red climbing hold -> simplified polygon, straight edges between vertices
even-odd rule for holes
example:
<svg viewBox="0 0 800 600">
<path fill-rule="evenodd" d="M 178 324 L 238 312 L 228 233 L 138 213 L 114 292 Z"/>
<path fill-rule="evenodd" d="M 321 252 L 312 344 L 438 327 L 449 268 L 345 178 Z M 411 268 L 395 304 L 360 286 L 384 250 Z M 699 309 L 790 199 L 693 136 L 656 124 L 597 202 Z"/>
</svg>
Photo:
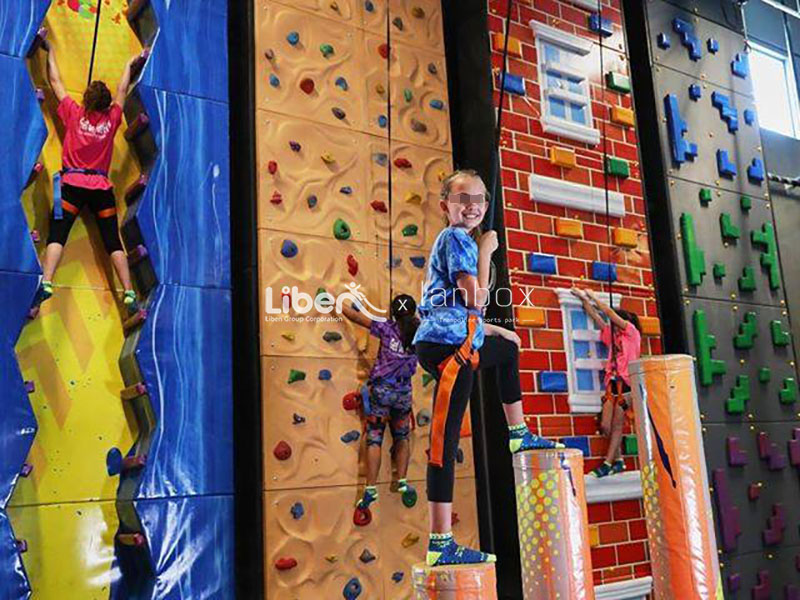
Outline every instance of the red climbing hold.
<svg viewBox="0 0 800 600">
<path fill-rule="evenodd" d="M 281 204 L 283 199 L 281 193 L 277 190 L 275 190 L 270 200 L 271 203 L 276 205 Z"/>
<path fill-rule="evenodd" d="M 303 92 L 310 95 L 314 91 L 315 87 L 314 81 L 309 78 L 303 78 L 300 83 L 300 87 Z"/>
<path fill-rule="evenodd" d="M 382 58 L 387 59 L 389 55 L 389 51 L 390 49 L 388 44 L 386 43 L 382 43 L 378 48 L 379 53 Z"/>
<path fill-rule="evenodd" d="M 268 162 L 268 172 L 272 175 L 273 175 L 277 172 L 278 166 L 277 162 L 273 160 L 272 160 Z"/>
<path fill-rule="evenodd" d="M 454 526 L 460 522 L 460 520 L 458 514 L 459 513 L 453 512 L 451 516 L 451 526 Z"/>
<path fill-rule="evenodd" d="M 354 513 L 353 518 L 353 522 L 355 526 L 362 527 L 366 526 L 371 523 L 372 517 L 371 512 L 369 508 L 362 508 L 356 507 Z"/>
<path fill-rule="evenodd" d="M 394 165 L 398 168 L 404 169 L 413 167 L 412 166 L 412 164 L 408 159 L 401 157 L 398 158 L 394 160 Z"/>
<path fill-rule="evenodd" d="M 355 276 L 358 272 L 359 266 L 357 261 L 353 255 L 348 255 L 347 259 L 348 271 L 351 276 Z"/>
<path fill-rule="evenodd" d="M 292 569 L 298 565 L 297 559 L 290 557 L 277 558 L 274 564 L 276 569 L 282 571 L 288 570 Z"/>
<path fill-rule="evenodd" d="M 370 205 L 375 211 L 383 213 L 388 213 L 388 208 L 384 201 L 375 200 Z"/>
<path fill-rule="evenodd" d="M 342 403 L 344 410 L 348 411 L 357 409 L 359 405 L 360 396 L 358 392 L 350 392 L 343 397 Z"/>
<path fill-rule="evenodd" d="M 275 447 L 273 451 L 274 456 L 279 460 L 284 461 L 290 458 L 292 453 L 291 448 L 288 443 L 284 441 L 280 441 Z"/>
</svg>

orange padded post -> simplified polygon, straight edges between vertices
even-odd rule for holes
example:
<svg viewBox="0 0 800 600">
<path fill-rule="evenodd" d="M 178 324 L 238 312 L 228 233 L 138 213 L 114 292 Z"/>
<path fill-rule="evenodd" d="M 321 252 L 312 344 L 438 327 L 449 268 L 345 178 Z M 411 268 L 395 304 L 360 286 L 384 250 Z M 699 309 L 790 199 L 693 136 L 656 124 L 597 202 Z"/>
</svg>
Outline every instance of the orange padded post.
<svg viewBox="0 0 800 600">
<path fill-rule="evenodd" d="M 423 563 L 413 566 L 412 572 L 414 596 L 414 600 L 497 600 L 495 565 L 490 563 L 473 565 L 430 567 Z"/>
</svg>

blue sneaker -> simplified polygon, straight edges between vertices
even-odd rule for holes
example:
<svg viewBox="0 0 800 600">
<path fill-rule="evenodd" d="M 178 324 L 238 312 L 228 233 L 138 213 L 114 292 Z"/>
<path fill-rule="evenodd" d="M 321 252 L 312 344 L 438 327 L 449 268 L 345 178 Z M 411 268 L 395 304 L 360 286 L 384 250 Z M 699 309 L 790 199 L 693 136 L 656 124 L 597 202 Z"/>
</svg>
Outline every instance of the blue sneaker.
<svg viewBox="0 0 800 600">
<path fill-rule="evenodd" d="M 433 567 L 447 565 L 455 565 L 488 563 L 492 563 L 496 562 L 496 556 L 494 555 L 471 549 L 458 545 L 454 539 L 452 533 L 444 534 L 430 534 L 429 543 L 426 559 L 426 563 L 429 567 Z"/>
<path fill-rule="evenodd" d="M 509 426 L 509 447 L 512 454 L 529 450 L 552 449 L 561 449 L 565 448 L 564 444 L 545 439 L 530 432 L 526 425 L 522 424 L 514 426 Z"/>
<path fill-rule="evenodd" d="M 364 510 L 369 508 L 372 503 L 378 500 L 378 492 L 376 486 L 366 486 L 363 497 L 359 500 L 356 506 L 360 509 Z"/>
<path fill-rule="evenodd" d="M 612 470 L 612 464 L 604 461 L 600 466 L 591 471 L 590 475 L 597 478 L 602 478 L 607 476 L 611 474 Z"/>
<path fill-rule="evenodd" d="M 626 469 L 625 465 L 624 460 L 620 459 L 616 459 L 612 465 L 610 474 L 618 474 L 624 472 Z"/>
</svg>

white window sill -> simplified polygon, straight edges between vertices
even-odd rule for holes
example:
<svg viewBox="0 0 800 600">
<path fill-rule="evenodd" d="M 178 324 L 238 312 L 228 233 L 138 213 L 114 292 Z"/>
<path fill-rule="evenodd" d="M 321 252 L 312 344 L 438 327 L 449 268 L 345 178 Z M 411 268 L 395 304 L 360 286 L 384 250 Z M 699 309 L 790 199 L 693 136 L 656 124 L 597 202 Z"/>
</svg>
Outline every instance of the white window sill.
<svg viewBox="0 0 800 600">
<path fill-rule="evenodd" d="M 544 115 L 541 120 L 544 132 L 592 145 L 596 145 L 600 142 L 601 136 L 599 131 L 590 127 L 574 123 L 555 117 L 548 115 Z"/>
<path fill-rule="evenodd" d="M 652 591 L 652 576 L 645 577 L 595 586 L 595 596 L 596 600 L 645 600 Z"/>
<path fill-rule="evenodd" d="M 597 478 L 588 474 L 585 477 L 586 498 L 588 504 L 626 500 L 639 499 L 643 498 L 640 471 L 628 471 L 615 475 L 611 475 L 601 478 Z"/>
<path fill-rule="evenodd" d="M 529 178 L 529 188 L 532 201 L 563 206 L 569 209 L 582 210 L 604 214 L 606 210 L 606 191 L 602 189 L 535 174 L 531 174 Z M 620 217 L 625 216 L 625 207 L 624 196 L 617 192 L 608 191 L 608 211 L 611 216 Z"/>
</svg>

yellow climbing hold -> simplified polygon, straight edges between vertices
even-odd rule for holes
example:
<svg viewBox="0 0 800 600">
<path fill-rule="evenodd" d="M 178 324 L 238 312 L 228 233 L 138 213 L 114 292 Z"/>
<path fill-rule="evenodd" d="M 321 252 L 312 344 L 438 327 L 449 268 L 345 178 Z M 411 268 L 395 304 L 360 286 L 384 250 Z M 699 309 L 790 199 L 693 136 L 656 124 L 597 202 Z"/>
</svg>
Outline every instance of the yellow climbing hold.
<svg viewBox="0 0 800 600">
<path fill-rule="evenodd" d="M 338 559 L 339 558 L 335 555 L 331 554 L 332 555 L 326 555 L 325 557 L 326 561 L 332 564 L 336 562 Z"/>
<path fill-rule="evenodd" d="M 288 332 L 286 332 L 281 334 L 282 337 L 288 341 L 293 342 L 296 338 L 294 333 Z"/>
<path fill-rule="evenodd" d="M 409 548 L 415 544 L 420 540 L 419 536 L 415 534 L 409 533 L 404 538 L 401 543 L 404 548 Z"/>
<path fill-rule="evenodd" d="M 412 16 L 416 18 L 424 18 L 425 16 L 425 12 L 423 8 L 419 6 L 414 6 L 411 11 Z"/>
<path fill-rule="evenodd" d="M 337 2 L 333 1 L 329 4 L 330 9 L 337 12 L 339 11 L 339 6 Z"/>
<path fill-rule="evenodd" d="M 380 95 L 383 95 L 385 92 L 385 88 L 383 84 L 379 83 L 377 83 L 375 87 L 375 91 Z"/>
<path fill-rule="evenodd" d="M 422 198 L 419 193 L 409 192 L 406 194 L 405 201 L 408 203 L 414 205 L 420 205 L 422 201 Z"/>
<path fill-rule="evenodd" d="M 326 152 L 321 155 L 321 159 L 327 164 L 331 164 L 335 162 L 335 158 L 331 153 L 327 152 Z"/>
<path fill-rule="evenodd" d="M 440 170 L 438 173 L 438 179 L 440 182 L 444 180 L 447 176 L 447 172 L 443 170 Z"/>
</svg>

